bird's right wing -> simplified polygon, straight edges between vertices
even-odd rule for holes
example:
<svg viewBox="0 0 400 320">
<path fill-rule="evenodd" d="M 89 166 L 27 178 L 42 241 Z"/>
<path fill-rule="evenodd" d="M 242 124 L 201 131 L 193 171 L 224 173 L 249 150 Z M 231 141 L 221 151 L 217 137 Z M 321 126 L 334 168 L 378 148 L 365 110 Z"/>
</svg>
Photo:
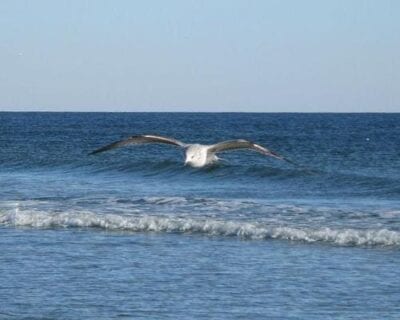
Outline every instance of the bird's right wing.
<svg viewBox="0 0 400 320">
<path fill-rule="evenodd" d="M 238 140 L 231 140 L 222 142 L 215 144 L 210 147 L 209 151 L 214 153 L 238 149 L 250 149 L 258 152 L 267 156 L 270 156 L 290 163 L 294 163 L 293 162 L 274 152 L 262 146 L 246 140 L 240 139 Z"/>
<path fill-rule="evenodd" d="M 161 143 L 173 145 L 185 148 L 187 144 L 177 140 L 170 138 L 160 136 L 152 135 L 139 135 L 137 136 L 132 136 L 126 139 L 115 142 L 102 147 L 93 151 L 89 154 L 95 154 L 117 148 L 132 144 L 158 143 Z"/>
</svg>

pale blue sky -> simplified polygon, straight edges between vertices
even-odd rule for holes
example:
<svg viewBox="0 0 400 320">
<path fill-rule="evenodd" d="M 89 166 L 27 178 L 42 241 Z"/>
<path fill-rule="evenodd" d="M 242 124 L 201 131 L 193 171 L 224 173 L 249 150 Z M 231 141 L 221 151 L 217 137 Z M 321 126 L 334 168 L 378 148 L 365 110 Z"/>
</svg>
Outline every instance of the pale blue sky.
<svg viewBox="0 0 400 320">
<path fill-rule="evenodd" d="M 236 1 L 229 0 L 109 1 L 58 0 L 36 1 L 0 0 L 0 110 L 103 111 L 236 111 L 281 112 L 369 111 L 400 112 L 400 1 L 377 0 L 287 1 L 250 0 Z"/>
</svg>

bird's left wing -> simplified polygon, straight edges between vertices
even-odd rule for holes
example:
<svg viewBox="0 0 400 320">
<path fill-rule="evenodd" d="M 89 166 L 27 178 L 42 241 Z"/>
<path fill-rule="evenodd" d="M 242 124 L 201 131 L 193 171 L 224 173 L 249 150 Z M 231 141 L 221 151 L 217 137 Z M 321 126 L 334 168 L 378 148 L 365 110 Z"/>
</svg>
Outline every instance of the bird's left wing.
<svg viewBox="0 0 400 320">
<path fill-rule="evenodd" d="M 161 143 L 173 145 L 185 148 L 187 144 L 172 138 L 162 137 L 163 136 L 149 135 L 140 135 L 136 136 L 132 136 L 126 139 L 115 142 L 107 145 L 95 150 L 89 154 L 95 154 L 116 148 L 121 147 L 132 144 L 156 143 Z"/>
<path fill-rule="evenodd" d="M 294 163 L 293 162 L 274 152 L 262 146 L 246 140 L 240 139 L 238 140 L 231 140 L 218 143 L 211 146 L 210 145 L 209 151 L 214 153 L 238 149 L 250 149 L 265 155 L 273 157 L 290 163 Z"/>
</svg>

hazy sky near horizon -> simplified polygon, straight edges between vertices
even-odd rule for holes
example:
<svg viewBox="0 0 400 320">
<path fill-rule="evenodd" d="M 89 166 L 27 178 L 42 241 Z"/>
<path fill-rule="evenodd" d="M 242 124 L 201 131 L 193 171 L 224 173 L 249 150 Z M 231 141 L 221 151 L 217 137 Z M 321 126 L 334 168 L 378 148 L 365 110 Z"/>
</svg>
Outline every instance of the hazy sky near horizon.
<svg viewBox="0 0 400 320">
<path fill-rule="evenodd" d="M 206 0 L 130 1 L 39 0 L 33 1 L 1 0 L 0 8 L 0 111 L 38 110 L 55 111 L 210 111 L 309 112 L 400 112 L 400 1 L 339 0 L 331 1 Z"/>
</svg>

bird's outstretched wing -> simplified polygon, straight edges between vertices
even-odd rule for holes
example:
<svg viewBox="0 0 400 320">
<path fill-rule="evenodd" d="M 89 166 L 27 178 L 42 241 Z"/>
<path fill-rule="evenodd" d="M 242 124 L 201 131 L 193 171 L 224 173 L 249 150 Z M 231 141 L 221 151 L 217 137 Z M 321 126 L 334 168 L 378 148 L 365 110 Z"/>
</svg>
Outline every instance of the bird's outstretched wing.
<svg viewBox="0 0 400 320">
<path fill-rule="evenodd" d="M 211 146 L 210 145 L 209 151 L 214 153 L 238 149 L 250 149 L 258 152 L 267 156 L 270 156 L 290 163 L 294 163 L 293 162 L 278 154 L 262 146 L 246 140 L 240 139 L 238 140 L 231 140 L 218 143 Z"/>
<path fill-rule="evenodd" d="M 177 140 L 170 138 L 160 136 L 152 135 L 140 135 L 136 136 L 132 136 L 126 139 L 115 142 L 102 147 L 93 151 L 93 152 L 89 153 L 90 155 L 95 154 L 106 151 L 116 148 L 132 144 L 158 143 L 170 144 L 173 145 L 185 148 L 187 144 Z"/>
</svg>

